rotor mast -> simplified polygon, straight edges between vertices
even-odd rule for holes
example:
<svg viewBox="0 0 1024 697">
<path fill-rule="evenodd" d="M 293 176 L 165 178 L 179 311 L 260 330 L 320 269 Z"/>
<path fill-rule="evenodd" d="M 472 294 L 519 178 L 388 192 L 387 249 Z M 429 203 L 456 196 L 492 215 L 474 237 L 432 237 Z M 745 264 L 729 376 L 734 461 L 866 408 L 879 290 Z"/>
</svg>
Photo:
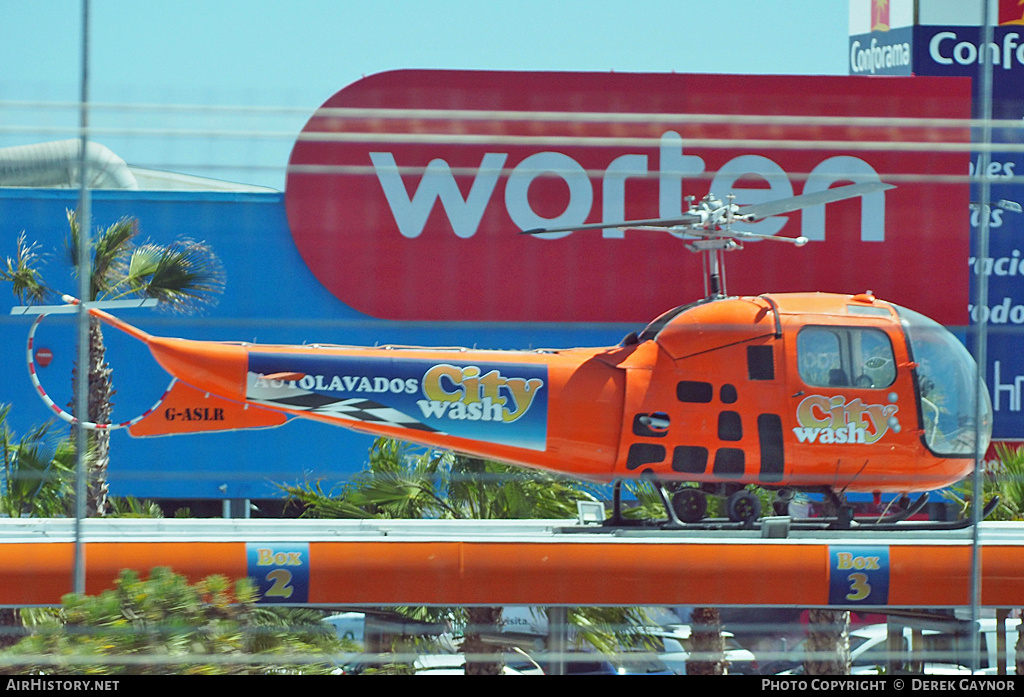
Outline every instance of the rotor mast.
<svg viewBox="0 0 1024 697">
<path fill-rule="evenodd" d="M 743 241 L 773 241 L 802 246 L 808 242 L 807 236 L 789 237 L 763 234 L 732 229 L 733 223 L 752 223 L 769 217 L 846 199 L 880 193 L 895 187 L 880 181 L 868 181 L 741 207 L 735 203 L 735 195 L 729 194 L 726 204 L 709 192 L 698 203 L 693 196 L 685 197 L 689 208 L 677 218 L 650 219 L 607 223 L 590 223 L 564 227 L 531 229 L 522 231 L 521 235 L 537 236 L 549 233 L 617 228 L 621 230 L 635 229 L 667 232 L 686 241 L 688 250 L 702 253 L 705 292 L 708 299 L 724 297 L 726 293 L 724 252 L 743 248 Z"/>
</svg>

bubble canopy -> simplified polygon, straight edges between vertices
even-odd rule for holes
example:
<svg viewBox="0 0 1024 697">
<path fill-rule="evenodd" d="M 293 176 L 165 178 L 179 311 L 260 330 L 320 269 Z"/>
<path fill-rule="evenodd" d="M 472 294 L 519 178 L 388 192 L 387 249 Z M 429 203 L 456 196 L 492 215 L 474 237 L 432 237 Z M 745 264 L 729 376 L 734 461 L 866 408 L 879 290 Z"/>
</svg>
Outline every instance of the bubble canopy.
<svg viewBox="0 0 1024 697">
<path fill-rule="evenodd" d="M 926 446 L 937 456 L 970 457 L 987 450 L 992 430 L 992 404 L 986 384 L 979 380 L 977 363 L 962 342 L 942 325 L 920 313 L 895 305 L 905 331 L 913 360 L 917 364 L 914 370 L 917 381 Z"/>
</svg>

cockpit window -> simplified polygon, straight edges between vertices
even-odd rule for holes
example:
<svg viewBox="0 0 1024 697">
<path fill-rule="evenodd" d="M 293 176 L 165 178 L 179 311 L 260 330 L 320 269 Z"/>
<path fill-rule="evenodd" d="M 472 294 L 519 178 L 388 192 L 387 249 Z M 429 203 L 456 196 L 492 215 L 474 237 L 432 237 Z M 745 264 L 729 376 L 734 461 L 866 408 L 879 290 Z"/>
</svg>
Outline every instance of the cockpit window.
<svg viewBox="0 0 1024 697">
<path fill-rule="evenodd" d="M 802 380 L 808 385 L 823 387 L 848 387 L 868 389 L 880 389 L 890 386 L 896 379 L 896 369 L 891 342 L 885 332 L 876 329 L 826 326 L 810 326 L 802 329 L 797 338 L 798 369 Z"/>
<path fill-rule="evenodd" d="M 963 343 L 940 324 L 914 311 L 895 306 L 903 325 L 911 351 L 911 358 L 918 365 L 915 369 L 921 404 L 925 444 L 936 455 L 963 457 L 975 455 L 979 433 L 981 438 L 981 452 L 987 449 L 992 427 L 992 408 L 987 386 L 978 382 L 977 365 Z M 979 393 L 982 401 L 980 408 L 976 408 Z M 980 426 L 976 426 L 979 416 L 981 420 Z"/>
</svg>

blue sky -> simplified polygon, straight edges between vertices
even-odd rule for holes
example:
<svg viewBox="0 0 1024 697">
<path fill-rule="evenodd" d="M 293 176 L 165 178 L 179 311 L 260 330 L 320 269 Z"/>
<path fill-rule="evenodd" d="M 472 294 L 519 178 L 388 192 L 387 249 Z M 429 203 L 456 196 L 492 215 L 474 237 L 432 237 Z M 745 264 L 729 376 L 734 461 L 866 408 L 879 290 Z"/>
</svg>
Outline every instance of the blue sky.
<svg viewBox="0 0 1024 697">
<path fill-rule="evenodd" d="M 91 0 L 90 102 L 115 106 L 96 109 L 89 118 L 95 137 L 134 165 L 194 173 L 281 188 L 291 142 L 314 109 L 340 89 L 367 74 L 401 68 L 784 74 L 846 74 L 848 0 L 643 0 L 636 2 L 601 0 L 377 0 L 183 0 L 165 1 Z M 76 137 L 81 68 L 82 0 L 0 0 L 0 147 Z M 247 108 L 240 111 L 184 109 L 195 105 Z"/>
</svg>

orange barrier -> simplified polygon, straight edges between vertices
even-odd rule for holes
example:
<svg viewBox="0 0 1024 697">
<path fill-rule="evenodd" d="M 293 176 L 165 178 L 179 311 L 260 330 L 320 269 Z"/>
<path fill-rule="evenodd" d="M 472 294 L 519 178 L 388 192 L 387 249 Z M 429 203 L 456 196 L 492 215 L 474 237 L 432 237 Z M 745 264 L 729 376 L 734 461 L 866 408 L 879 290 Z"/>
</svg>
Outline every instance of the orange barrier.
<svg viewBox="0 0 1024 697">
<path fill-rule="evenodd" d="M 385 604 L 401 599 L 420 604 L 600 604 L 623 605 L 650 604 L 824 604 L 827 600 L 827 567 L 824 548 L 780 546 L 765 554 L 755 545 L 638 544 L 599 543 L 384 543 L 311 544 L 311 603 L 339 602 L 341 596 L 354 603 Z M 809 579 L 806 574 L 808 561 L 818 569 Z M 774 584 L 759 583 L 762 578 L 778 579 Z M 806 591 L 817 586 L 819 593 Z"/>
<path fill-rule="evenodd" d="M 233 578 L 255 577 L 267 602 L 326 605 L 368 604 L 377 605 L 405 604 L 734 605 L 942 607 L 964 606 L 970 604 L 970 543 L 881 544 L 840 541 L 763 540 L 711 542 L 654 537 L 628 540 L 576 534 L 541 542 L 386 539 L 299 542 L 109 541 L 85 543 L 88 594 L 108 589 L 122 568 L 132 568 L 145 575 L 152 567 L 167 566 L 193 580 L 217 573 Z M 0 605 L 53 605 L 71 590 L 72 544 L 67 542 L 3 543 L 4 570 L 0 584 Z M 982 547 L 982 606 L 1015 607 L 1024 595 L 1024 558 L 1017 544 L 995 544 Z"/>
</svg>

